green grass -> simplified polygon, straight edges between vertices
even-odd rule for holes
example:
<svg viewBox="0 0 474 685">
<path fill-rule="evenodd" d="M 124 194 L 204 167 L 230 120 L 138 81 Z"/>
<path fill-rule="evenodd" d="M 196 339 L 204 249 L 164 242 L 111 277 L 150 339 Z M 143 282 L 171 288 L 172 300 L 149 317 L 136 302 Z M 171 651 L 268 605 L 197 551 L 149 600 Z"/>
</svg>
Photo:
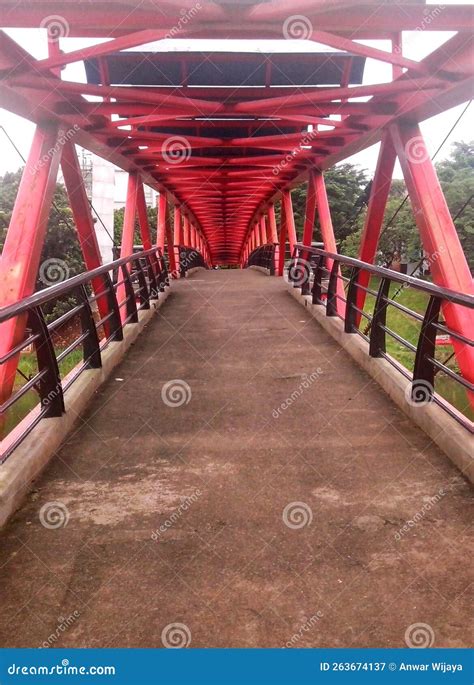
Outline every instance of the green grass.
<svg viewBox="0 0 474 685">
<path fill-rule="evenodd" d="M 440 371 L 435 377 L 435 391 L 455 407 L 469 419 L 474 420 L 474 411 L 471 406 L 465 389 Z M 421 323 L 392 306 L 388 306 L 386 326 L 416 347 L 421 329 Z M 401 289 L 396 298 L 396 302 L 424 316 L 429 299 L 428 295 L 412 288 L 407 287 Z M 387 334 L 386 339 L 386 351 L 395 359 L 411 372 L 413 372 L 415 358 L 415 354 L 408 350 L 396 340 Z M 460 372 L 454 357 L 446 363 L 453 350 L 451 345 L 436 347 L 436 359 L 455 371 Z M 372 315 L 376 298 L 368 293 L 364 309 L 368 314 Z M 379 279 L 372 278 L 370 285 L 371 290 L 378 291 Z M 392 283 L 390 290 L 390 297 L 394 296 L 401 286 Z M 361 331 L 366 329 L 367 321 L 365 319 L 361 326 Z"/>
<path fill-rule="evenodd" d="M 16 402 L 7 413 L 7 417 L 5 423 L 2 427 L 2 431 L 3 435 L 7 435 L 39 402 L 39 395 L 35 389 L 30 389 L 27 393 Z M 21 355 L 15 382 L 14 391 L 19 390 L 26 382 L 24 376 L 29 379 L 38 373 L 38 366 L 35 352 Z M 83 354 L 80 346 L 65 357 L 59 365 L 59 371 L 62 379 L 78 364 L 83 360 Z M 55 350 L 58 356 L 63 350 L 59 348 Z"/>
</svg>

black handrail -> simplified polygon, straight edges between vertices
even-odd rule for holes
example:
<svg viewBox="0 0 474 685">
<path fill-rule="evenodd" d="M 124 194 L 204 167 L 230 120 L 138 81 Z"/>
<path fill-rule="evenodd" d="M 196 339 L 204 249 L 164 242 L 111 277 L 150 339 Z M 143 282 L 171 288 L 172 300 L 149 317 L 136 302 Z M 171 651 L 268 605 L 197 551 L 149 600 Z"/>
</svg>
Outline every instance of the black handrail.
<svg viewBox="0 0 474 685">
<path fill-rule="evenodd" d="M 276 270 L 275 260 L 277 243 L 269 243 L 260 246 L 251 252 L 245 265 L 246 269 L 250 266 L 256 266 L 267 269 L 270 275 L 274 275 Z"/>
<path fill-rule="evenodd" d="M 31 344 L 35 347 L 38 371 L 21 386 L 10 394 L 0 407 L 2 418 L 29 390 L 36 389 L 40 399 L 40 412 L 30 412 L 31 419 L 21 433 L 0 456 L 0 462 L 4 461 L 42 418 L 60 416 L 65 412 L 64 393 L 85 369 L 96 369 L 102 366 L 102 352 L 110 342 L 123 340 L 123 328 L 129 324 L 138 322 L 138 311 L 150 308 L 150 302 L 157 299 L 169 283 L 167 268 L 161 251 L 155 247 L 117 260 L 49 287 L 13 304 L 0 309 L 0 324 L 20 316 L 28 316 L 24 340 L 13 347 L 0 359 L 0 365 L 9 363 Z M 60 327 L 76 318 L 80 324 L 80 333 L 59 354 L 54 348 L 54 336 Z M 74 299 L 71 309 L 48 324 L 43 311 L 45 304 L 60 301 L 65 297 Z M 74 367 L 69 374 L 66 382 L 61 376 L 60 365 L 63 360 L 82 346 L 82 363 Z M 94 318 L 92 307 L 95 303 L 100 313 Z M 125 296 L 122 302 L 118 301 L 118 294 Z"/>
<path fill-rule="evenodd" d="M 474 296 L 454 291 L 389 269 L 364 262 L 360 260 L 298 243 L 295 247 L 287 272 L 289 282 L 296 288 L 301 288 L 302 294 L 312 294 L 312 303 L 324 306 L 328 317 L 338 316 L 343 319 L 345 334 L 359 334 L 368 344 L 368 354 L 372 357 L 383 357 L 412 382 L 410 399 L 415 403 L 419 402 L 434 401 L 470 431 L 474 432 L 473 424 L 445 400 L 437 396 L 434 389 L 436 375 L 440 371 L 469 392 L 474 393 L 474 384 L 435 358 L 437 331 L 447 334 L 454 340 L 473 347 L 473 340 L 439 322 L 441 305 L 446 302 L 474 310 Z M 387 308 L 393 306 L 421 324 L 417 345 L 413 345 L 387 326 Z M 393 282 L 425 293 L 429 299 L 424 317 L 389 297 L 390 287 Z M 413 375 L 386 351 L 387 334 L 415 355 Z M 357 306 L 358 294 L 360 290 L 375 296 L 375 303 L 371 314 Z M 360 276 L 363 271 L 380 279 L 377 292 L 360 284 Z M 342 267 L 350 268 L 350 277 L 343 276 L 341 272 Z M 368 322 L 364 331 L 359 329 L 362 318 Z M 345 296 L 341 296 L 341 281 L 346 289 Z"/>
</svg>

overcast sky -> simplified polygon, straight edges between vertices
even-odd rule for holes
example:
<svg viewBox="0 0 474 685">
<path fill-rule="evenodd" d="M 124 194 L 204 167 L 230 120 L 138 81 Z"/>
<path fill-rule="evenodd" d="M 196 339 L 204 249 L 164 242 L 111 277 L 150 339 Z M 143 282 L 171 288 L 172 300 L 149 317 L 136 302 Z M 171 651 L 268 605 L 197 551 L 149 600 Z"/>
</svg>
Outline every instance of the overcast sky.
<svg viewBox="0 0 474 685">
<path fill-rule="evenodd" d="M 242 52 L 251 50 L 283 52 L 321 51 L 329 48 L 307 41 L 226 41 L 195 40 L 192 44 L 194 49 L 212 51 L 221 50 Z M 454 34 L 446 32 L 404 32 L 403 37 L 405 56 L 415 60 L 420 60 Z M 435 151 L 465 106 L 461 105 L 420 124 L 431 154 Z M 0 108 L 0 126 L 4 127 L 23 155 L 27 156 L 34 130 L 33 124 Z M 47 43 L 45 30 L 39 29 L 11 29 L 6 32 L 37 59 L 45 58 L 47 54 Z M 0 175 L 7 171 L 14 171 L 23 163 L 0 129 Z M 472 137 L 472 112 L 468 111 L 436 159 L 441 159 L 449 155 L 450 143 L 455 140 L 469 141 Z M 364 84 L 388 81 L 391 77 L 391 66 L 368 58 L 365 69 Z M 372 174 L 376 163 L 378 144 L 356 155 L 348 160 L 365 168 Z M 148 45 L 144 49 L 161 50 L 190 50 L 190 41 L 174 39 Z M 60 47 L 66 52 L 99 42 L 97 39 L 63 38 Z M 67 66 L 62 73 L 64 79 L 85 82 L 85 75 L 82 63 Z M 387 41 L 359 41 L 382 49 L 390 49 Z M 444 4 L 470 4 L 470 0 L 445 0 Z M 399 166 L 395 172 L 395 177 L 402 177 Z"/>
</svg>

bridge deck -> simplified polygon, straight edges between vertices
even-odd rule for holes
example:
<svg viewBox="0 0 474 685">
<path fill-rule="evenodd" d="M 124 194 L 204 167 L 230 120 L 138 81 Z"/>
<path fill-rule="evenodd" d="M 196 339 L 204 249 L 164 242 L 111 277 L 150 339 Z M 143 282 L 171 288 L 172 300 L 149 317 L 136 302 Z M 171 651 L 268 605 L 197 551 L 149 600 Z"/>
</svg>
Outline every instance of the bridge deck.
<svg viewBox="0 0 474 685">
<path fill-rule="evenodd" d="M 193 647 L 279 647 L 293 639 L 293 645 L 328 647 L 403 646 L 406 627 L 419 622 L 432 626 L 436 646 L 464 647 L 469 630 L 468 485 L 442 453 L 415 427 L 285 291 L 281 280 L 250 271 L 200 272 L 173 286 L 173 294 L 105 386 L 2 536 L 0 557 L 2 622 L 1 646 L 38 646 L 57 633 L 57 647 L 160 646 L 163 627 L 176 621 L 190 627 Z M 52 500 L 66 504 L 70 517 L 66 527 L 47 530 L 38 519 L 41 507 Z M 188 383 L 192 394 L 189 404 L 168 408 L 161 399 L 162 385 L 173 378 Z M 294 530 L 283 523 L 282 512 L 291 502 L 305 503 L 312 511 L 311 524 Z M 416 516 L 418 524 L 395 537 L 407 520 Z M 71 616 L 76 618 L 64 632 L 57 627 Z M 290 407 L 275 412 L 291 396 Z"/>
</svg>

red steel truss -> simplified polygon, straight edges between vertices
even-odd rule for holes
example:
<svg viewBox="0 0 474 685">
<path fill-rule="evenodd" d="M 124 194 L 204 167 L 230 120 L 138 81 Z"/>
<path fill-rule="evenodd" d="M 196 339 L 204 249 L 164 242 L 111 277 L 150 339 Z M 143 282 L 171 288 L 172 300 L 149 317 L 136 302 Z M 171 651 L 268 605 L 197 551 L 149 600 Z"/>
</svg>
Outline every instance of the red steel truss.
<svg viewBox="0 0 474 685">
<path fill-rule="evenodd" d="M 282 275 L 287 245 L 292 249 L 297 241 L 290 189 L 308 179 L 308 199 L 302 244 L 311 245 L 317 214 L 326 251 L 337 253 L 323 171 L 344 158 L 382 141 L 360 251 L 360 260 L 374 261 L 395 161 L 399 157 L 423 243 L 437 284 L 464 293 L 472 292 L 472 277 L 417 123 L 469 99 L 473 85 L 472 8 L 465 5 L 427 5 L 418 0 L 390 3 L 373 0 L 358 3 L 335 0 L 208 1 L 181 0 L 101 1 L 70 0 L 39 2 L 0 0 L 0 26 L 48 29 L 49 58 L 37 61 L 2 30 L 0 34 L 0 106 L 38 124 L 7 237 L 0 267 L 1 304 L 8 304 L 29 295 L 34 287 L 55 178 L 61 162 L 87 267 L 101 263 L 89 209 L 79 176 L 74 143 L 97 154 L 130 172 L 121 256 L 131 255 L 136 216 L 145 250 L 152 246 L 143 192 L 143 183 L 159 191 L 157 245 L 168 252 L 172 274 L 179 277 L 177 246 L 182 245 L 200 250 L 207 264 L 243 265 L 253 249 L 267 242 L 278 243 L 277 274 Z M 162 52 L 138 47 L 167 38 L 303 39 L 324 44 L 328 52 Z M 403 53 L 403 31 L 451 31 L 445 43 L 418 63 Z M 474 328 L 473 315 L 452 304 L 444 312 L 449 327 L 468 337 Z M 392 80 L 371 84 L 363 83 L 364 62 L 370 57 L 391 66 Z M 460 342 L 455 348 L 463 374 L 473 381 L 474 351 Z M 109 39 L 84 48 L 62 53 L 64 36 Z M 83 61 L 88 82 L 71 82 L 61 77 L 63 66 Z M 0 355 L 12 347 L 23 333 L 24 322 L 14 321 L 2 339 Z M 2 369 L 4 386 L 10 387 L 15 366 L 14 359 Z M 360 44 L 360 39 L 389 40 L 390 50 Z M 275 215 L 275 203 L 281 203 L 279 227 Z"/>
</svg>

